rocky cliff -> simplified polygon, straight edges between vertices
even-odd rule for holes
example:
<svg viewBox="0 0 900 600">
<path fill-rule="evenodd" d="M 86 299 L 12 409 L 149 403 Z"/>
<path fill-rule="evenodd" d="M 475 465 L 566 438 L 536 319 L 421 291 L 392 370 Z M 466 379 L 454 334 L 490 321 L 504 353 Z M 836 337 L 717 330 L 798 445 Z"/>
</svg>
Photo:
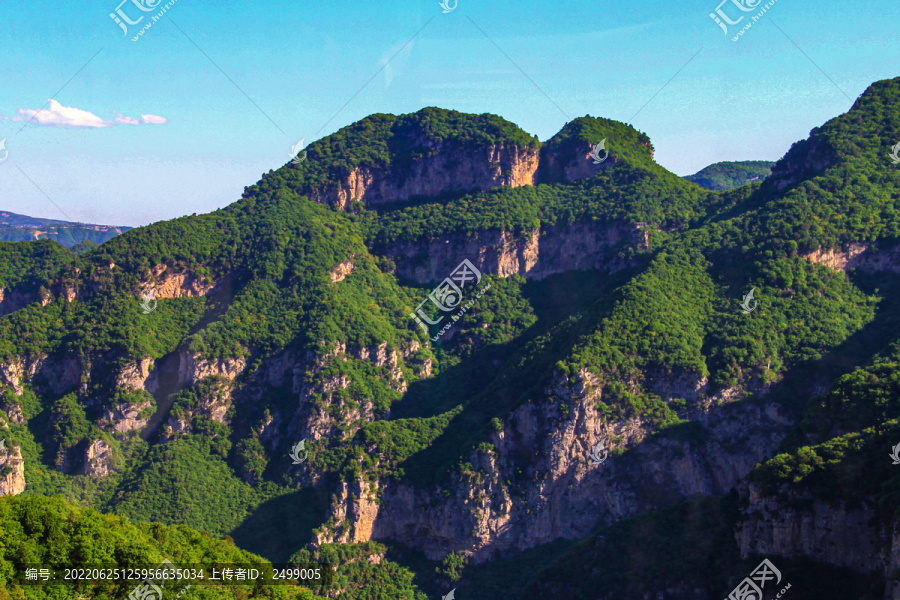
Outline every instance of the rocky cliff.
<svg viewBox="0 0 900 600">
<path fill-rule="evenodd" d="M 20 447 L 18 445 L 0 450 L 0 496 L 21 494 L 26 489 L 26 483 L 24 473 L 24 460 L 22 456 Z"/>
<path fill-rule="evenodd" d="M 882 576 L 888 583 L 885 599 L 900 599 L 900 584 L 894 575 L 900 567 L 900 534 L 897 523 L 890 523 L 878 518 L 873 508 L 865 504 L 846 506 L 841 503 L 831 504 L 791 490 L 783 489 L 779 495 L 764 496 L 757 485 L 751 483 L 744 490 L 748 502 L 736 532 L 742 558 L 750 554 L 783 556 L 791 558 L 804 557 L 826 563 L 849 568 L 863 574 Z"/>
<path fill-rule="evenodd" d="M 477 451 L 469 458 L 472 468 L 446 489 L 428 490 L 390 480 L 343 483 L 331 507 L 331 525 L 316 532 L 314 543 L 392 540 L 420 549 L 434 561 L 453 551 L 469 554 L 476 563 L 488 560 L 498 552 L 527 549 L 560 538 L 577 539 L 587 535 L 600 523 L 609 523 L 686 499 L 727 493 L 763 458 L 770 457 L 793 423 L 778 406 L 767 402 L 711 404 L 694 419 L 689 435 L 659 436 L 639 420 L 610 421 L 595 407 L 605 391 L 590 373 L 584 372 L 575 384 L 559 380 L 545 391 L 545 400 L 521 406 L 503 420 L 502 429 L 493 436 L 490 449 Z M 589 460 L 590 449 L 602 439 L 612 452 L 599 466 Z M 528 464 L 519 464 L 522 456 L 530 457 Z M 436 505 L 434 497 L 445 499 Z"/>
<path fill-rule="evenodd" d="M 500 144 L 478 147 L 461 148 L 451 142 L 428 147 L 428 156 L 412 160 L 409 165 L 386 167 L 371 165 L 361 165 L 341 174 L 335 182 L 300 191 L 312 200 L 344 209 L 354 200 L 369 205 L 376 205 L 406 200 L 413 197 L 438 196 L 445 194 L 487 190 L 500 186 L 515 187 L 533 184 L 538 165 L 538 151 L 533 148 Z"/>
<path fill-rule="evenodd" d="M 547 276 L 573 270 L 604 270 L 613 272 L 629 265 L 618 254 L 626 249 L 642 250 L 648 247 L 647 231 L 640 225 L 621 221 L 609 223 L 578 223 L 540 228 L 520 234 L 499 230 L 480 231 L 471 236 L 460 234 L 446 235 L 434 240 L 418 240 L 398 243 L 378 250 L 395 262 L 398 276 L 422 284 L 447 278 L 463 259 L 468 259 L 483 273 L 505 277 L 518 274 L 530 279 L 541 279 Z"/>
</svg>

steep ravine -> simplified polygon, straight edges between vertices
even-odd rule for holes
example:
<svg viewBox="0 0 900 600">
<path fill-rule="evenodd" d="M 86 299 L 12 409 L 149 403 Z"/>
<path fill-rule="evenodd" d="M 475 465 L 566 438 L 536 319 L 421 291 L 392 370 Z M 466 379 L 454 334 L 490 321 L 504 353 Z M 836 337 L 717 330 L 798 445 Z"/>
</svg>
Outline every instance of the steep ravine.
<svg viewBox="0 0 900 600">
<path fill-rule="evenodd" d="M 191 336 L 200 331 L 221 317 L 228 309 L 234 296 L 234 279 L 230 276 L 225 276 L 207 297 L 207 309 L 198 321 L 189 331 L 186 337 L 177 348 L 156 361 L 157 385 L 153 395 L 156 403 L 156 410 L 140 433 L 141 438 L 145 440 L 152 439 L 166 419 L 174 403 L 176 394 L 193 382 L 184 377 L 184 369 L 182 363 L 186 358 Z"/>
</svg>

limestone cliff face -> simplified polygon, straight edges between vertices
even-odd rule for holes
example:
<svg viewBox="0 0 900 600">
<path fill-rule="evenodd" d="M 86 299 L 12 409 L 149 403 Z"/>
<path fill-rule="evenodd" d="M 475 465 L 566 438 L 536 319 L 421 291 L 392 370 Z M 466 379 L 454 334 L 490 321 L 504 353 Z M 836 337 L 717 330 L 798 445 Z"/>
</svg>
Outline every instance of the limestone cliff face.
<svg viewBox="0 0 900 600">
<path fill-rule="evenodd" d="M 12 496 L 20 494 L 25 490 L 26 484 L 24 473 L 24 460 L 19 446 L 13 446 L 0 452 L 0 496 L 10 495 Z"/>
<path fill-rule="evenodd" d="M 417 196 L 437 196 L 450 192 L 484 191 L 501 186 L 514 187 L 533 184 L 538 165 L 538 151 L 533 148 L 510 145 L 496 145 L 462 148 L 449 142 L 429 149 L 428 156 L 413 160 L 410 165 L 385 168 L 361 165 L 341 175 L 338 183 L 318 189 L 301 190 L 302 194 L 317 202 L 328 204 L 344 210 L 350 201 L 361 201 L 368 206 L 405 200 Z"/>
<path fill-rule="evenodd" d="M 121 388 L 133 390 L 144 390 L 152 394 L 158 389 L 158 375 L 154 367 L 154 360 L 148 356 L 134 363 L 128 364 L 122 368 L 117 377 L 117 386 Z"/>
<path fill-rule="evenodd" d="M 297 400 L 289 412 L 270 405 L 267 416 L 259 415 L 255 430 L 261 443 L 272 452 L 288 441 L 291 445 L 306 439 L 316 448 L 347 443 L 364 423 L 389 418 L 389 412 L 376 409 L 374 398 L 350 392 L 351 380 L 344 370 L 353 363 L 366 362 L 380 370 L 379 377 L 387 388 L 398 397 L 407 389 L 409 375 L 417 377 L 430 375 L 430 362 L 421 356 L 421 344 L 414 340 L 394 349 L 385 342 L 366 347 L 351 348 L 339 341 L 327 346 L 323 340 L 321 352 L 289 350 L 260 362 L 259 368 L 248 376 L 248 382 L 236 393 L 237 399 L 244 406 L 255 405 L 275 388 L 286 389 Z M 317 483 L 320 474 L 310 469 L 307 463 L 292 468 L 295 475 L 307 483 Z"/>
<path fill-rule="evenodd" d="M 866 243 L 853 243 L 830 249 L 821 248 L 803 256 L 810 262 L 823 265 L 835 270 L 845 271 L 855 269 L 867 272 L 880 272 L 884 271 L 896 273 L 900 273 L 900 245 L 891 246 L 880 248 L 874 244 Z"/>
<path fill-rule="evenodd" d="M 463 473 L 445 490 L 424 490 L 390 480 L 380 481 L 369 491 L 360 483 L 345 483 L 332 505 L 332 526 L 318 532 L 314 544 L 335 540 L 364 541 L 371 539 L 394 540 L 419 549 L 434 560 L 454 551 L 470 554 L 475 562 L 487 560 L 497 552 L 526 549 L 561 538 L 576 539 L 587 535 L 601 522 L 608 523 L 689 498 L 727 493 L 759 462 L 772 454 L 792 424 L 775 404 L 759 403 L 716 404 L 691 418 L 702 425 L 702 434 L 687 442 L 673 436 L 650 436 L 651 430 L 639 420 L 610 422 L 595 407 L 605 392 L 595 376 L 585 371 L 573 383 L 560 379 L 547 389 L 544 400 L 519 407 L 503 420 L 502 430 L 493 435 L 491 450 L 473 453 L 469 460 L 474 469 Z M 602 439 L 612 451 L 599 466 L 589 461 L 590 449 Z M 378 495 L 380 502 L 367 499 L 365 492 Z M 524 465 L 517 462 L 523 456 L 530 457 Z"/>
<path fill-rule="evenodd" d="M 126 434 L 132 431 L 143 429 L 148 424 L 152 403 L 150 400 L 131 405 L 122 403 L 105 410 L 98 423 L 105 430 L 119 434 Z"/>
<path fill-rule="evenodd" d="M 178 374 L 179 387 L 185 387 L 193 384 L 204 378 L 212 376 L 223 378 L 233 382 L 244 370 L 247 364 L 246 358 L 241 357 L 237 358 L 219 359 L 211 360 L 190 352 L 181 352 Z"/>
<path fill-rule="evenodd" d="M 648 236 L 642 226 L 622 221 L 607 223 L 578 223 L 541 228 L 519 235 L 504 230 L 490 230 L 478 232 L 470 237 L 460 234 L 447 235 L 431 241 L 421 240 L 397 243 L 378 251 L 395 261 L 398 276 L 421 283 L 441 280 L 450 275 L 463 259 L 468 259 L 483 273 L 505 277 L 518 274 L 530 279 L 539 279 L 566 271 L 600 269 L 614 272 L 628 265 L 617 255 L 621 250 L 629 248 L 639 250 L 647 248 Z"/>
<path fill-rule="evenodd" d="M 96 439 L 89 444 L 84 457 L 83 470 L 85 474 L 92 477 L 101 478 L 108 476 L 113 469 L 112 465 L 113 461 L 113 452 L 111 447 L 102 439 Z"/>
<path fill-rule="evenodd" d="M 206 296 L 215 289 L 216 283 L 197 276 L 189 272 L 180 272 L 165 264 L 158 264 L 151 269 L 151 278 L 142 284 L 142 289 L 153 289 L 155 297 L 159 299 Z"/>
<path fill-rule="evenodd" d="M 21 290 L 18 289 L 10 290 L 0 287 L 0 316 L 4 316 L 11 313 L 19 310 L 30 304 L 41 301 L 42 299 L 39 293 L 35 291 Z"/>
<path fill-rule="evenodd" d="M 885 597 L 892 599 L 900 598 L 900 582 L 893 575 L 900 566 L 900 531 L 897 523 L 887 523 L 877 517 L 872 507 L 864 503 L 853 507 L 834 505 L 793 492 L 784 491 L 776 496 L 763 496 L 756 485 L 750 483 L 744 491 L 750 497 L 735 535 L 743 557 L 752 554 L 784 556 L 789 558 L 806 557 L 826 563 L 849 568 L 864 574 L 880 574 L 889 582 Z"/>
<path fill-rule="evenodd" d="M 55 394 L 59 394 L 69 390 L 79 384 L 82 378 L 84 367 L 80 361 L 73 357 L 59 356 L 49 356 L 41 354 L 36 356 L 25 358 L 20 357 L 0 363 L 0 383 L 10 387 L 17 395 L 21 395 L 26 384 L 34 384 Z"/>
</svg>

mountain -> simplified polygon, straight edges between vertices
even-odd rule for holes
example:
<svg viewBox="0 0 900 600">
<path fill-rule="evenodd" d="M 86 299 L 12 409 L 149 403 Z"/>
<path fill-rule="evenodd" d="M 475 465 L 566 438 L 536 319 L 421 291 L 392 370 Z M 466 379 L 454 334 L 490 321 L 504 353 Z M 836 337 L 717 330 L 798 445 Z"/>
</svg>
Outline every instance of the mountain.
<svg viewBox="0 0 900 600">
<path fill-rule="evenodd" d="M 686 176 L 685 178 L 707 189 L 718 191 L 734 189 L 755 182 L 764 180 L 771 172 L 771 168 L 776 163 L 769 161 L 746 161 L 730 162 L 726 161 L 713 164 L 706 167 L 694 175 Z"/>
<path fill-rule="evenodd" d="M 896 598 L 898 473 L 888 461 L 900 413 L 895 397 L 900 360 L 896 295 L 900 290 L 900 177 L 887 156 L 900 130 L 900 79 L 873 83 L 848 112 L 814 130 L 776 163 L 766 181 L 726 191 L 710 191 L 655 164 L 650 137 L 623 123 L 588 116 L 575 119 L 544 143 L 499 117 L 428 108 L 410 115 L 373 115 L 307 147 L 306 159 L 269 172 L 226 209 L 133 229 L 78 257 L 48 241 L 0 245 L 0 436 L 8 449 L 0 495 L 55 496 L 136 522 L 160 522 L 230 536 L 239 548 L 277 562 L 322 560 L 338 565 L 335 588 L 311 590 L 348 598 L 445 596 L 453 589 L 460 598 L 724 598 L 767 557 L 798 598 Z"/>
<path fill-rule="evenodd" d="M 87 224 L 31 217 L 5 211 L 0 211 L 0 241 L 10 242 L 29 241 L 41 239 L 50 239 L 68 248 L 72 248 L 81 243 L 88 242 L 100 244 L 132 228 L 129 227 Z M 81 250 L 81 246 L 75 250 Z"/>
</svg>

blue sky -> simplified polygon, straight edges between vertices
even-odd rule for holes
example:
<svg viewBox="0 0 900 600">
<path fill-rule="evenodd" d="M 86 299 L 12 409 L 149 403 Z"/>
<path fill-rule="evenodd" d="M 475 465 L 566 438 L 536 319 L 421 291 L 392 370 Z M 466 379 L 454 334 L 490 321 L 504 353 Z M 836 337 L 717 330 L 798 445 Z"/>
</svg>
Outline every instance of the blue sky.
<svg viewBox="0 0 900 600">
<path fill-rule="evenodd" d="M 857 2 L 779 0 L 736 43 L 730 39 L 766 1 L 734 0 L 757 8 L 743 13 L 729 0 L 721 8 L 732 19 L 747 15 L 725 35 L 709 16 L 720 0 L 559 2 L 459 0 L 455 11 L 444 14 L 438 0 L 386 0 L 381 2 L 231 1 L 178 0 L 135 42 L 130 40 L 168 0 L 127 0 L 120 8 L 131 20 L 147 15 L 125 35 L 110 17 L 120 0 L 65 3 L 37 0 L 4 5 L 4 26 L 0 32 L 0 133 L 9 154 L 0 164 L 0 209 L 38 216 L 108 224 L 135 225 L 218 208 L 237 200 L 244 187 L 290 159 L 290 148 L 302 138 L 310 142 L 375 112 L 401 114 L 429 106 L 500 115 L 545 141 L 569 120 L 587 114 L 628 122 L 652 137 L 658 163 L 683 176 L 719 160 L 777 159 L 812 128 L 846 111 L 872 81 L 898 76 L 898 44 L 894 28 L 900 5 L 884 0 Z M 144 13 L 132 3 L 144 1 L 157 8 Z M 36 122 L 22 126 L 40 108 Z"/>
</svg>

